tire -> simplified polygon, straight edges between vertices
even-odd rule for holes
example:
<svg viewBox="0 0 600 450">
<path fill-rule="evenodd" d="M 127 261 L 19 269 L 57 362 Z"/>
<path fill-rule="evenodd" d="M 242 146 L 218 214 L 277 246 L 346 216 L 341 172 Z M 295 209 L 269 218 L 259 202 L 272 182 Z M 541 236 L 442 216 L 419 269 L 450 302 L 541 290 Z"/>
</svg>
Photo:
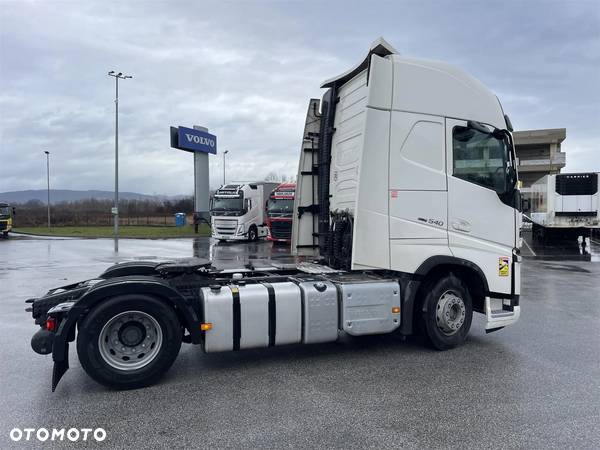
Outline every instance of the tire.
<svg viewBox="0 0 600 450">
<path fill-rule="evenodd" d="M 251 242 L 257 241 L 258 239 L 258 234 L 256 226 L 253 225 L 249 228 L 248 233 L 248 240 Z"/>
<path fill-rule="evenodd" d="M 436 279 L 433 279 L 425 283 L 422 290 L 423 296 L 420 306 L 419 327 L 423 334 L 434 348 L 438 350 L 448 350 L 464 343 L 471 327 L 473 310 L 471 297 L 468 290 L 459 278 L 451 273 Z"/>
<path fill-rule="evenodd" d="M 539 242 L 539 227 L 537 224 L 533 223 L 532 226 L 532 240 L 535 242 Z"/>
<path fill-rule="evenodd" d="M 82 366 L 89 376 L 99 383 L 112 389 L 133 389 L 153 384 L 171 367 L 179 352 L 182 340 L 182 327 L 172 307 L 166 303 L 148 295 L 123 295 L 109 299 L 92 309 L 78 327 L 77 352 Z"/>
</svg>

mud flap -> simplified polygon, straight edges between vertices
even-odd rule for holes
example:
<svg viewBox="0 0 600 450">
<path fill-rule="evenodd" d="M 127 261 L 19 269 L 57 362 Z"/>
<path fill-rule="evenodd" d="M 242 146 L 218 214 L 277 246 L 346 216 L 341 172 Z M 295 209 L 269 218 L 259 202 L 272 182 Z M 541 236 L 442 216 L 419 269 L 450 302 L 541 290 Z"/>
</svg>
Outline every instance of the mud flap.
<svg viewBox="0 0 600 450">
<path fill-rule="evenodd" d="M 52 392 L 54 392 L 59 382 L 63 376 L 69 368 L 68 359 L 68 343 L 67 345 L 67 356 L 65 360 L 61 361 L 55 361 L 54 363 L 52 381 Z"/>
</svg>

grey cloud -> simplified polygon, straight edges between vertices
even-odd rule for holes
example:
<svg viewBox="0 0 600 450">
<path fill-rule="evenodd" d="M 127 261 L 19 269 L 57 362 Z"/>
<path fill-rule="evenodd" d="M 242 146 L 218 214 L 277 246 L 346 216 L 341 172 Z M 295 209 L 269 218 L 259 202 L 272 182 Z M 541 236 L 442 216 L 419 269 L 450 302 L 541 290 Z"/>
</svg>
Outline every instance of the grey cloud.
<svg viewBox="0 0 600 450">
<path fill-rule="evenodd" d="M 410 2 L 119 2 L 3 2 L 0 23 L 0 191 L 44 187 L 43 149 L 52 150 L 52 184 L 58 188 L 110 189 L 112 185 L 114 114 L 114 83 L 105 73 L 114 68 L 135 76 L 120 85 L 121 188 L 127 191 L 173 194 L 192 192 L 192 156 L 169 148 L 168 126 L 202 124 L 218 135 L 220 149 L 228 149 L 228 173 L 231 179 L 259 178 L 272 171 L 294 175 L 306 106 L 310 97 L 320 96 L 319 83 L 356 63 L 372 40 L 382 35 L 404 54 L 447 60 L 474 74 L 498 94 L 517 128 L 568 127 L 568 136 L 565 142 L 569 170 L 600 170 L 600 159 L 595 156 L 600 143 L 600 72 L 600 15 L 597 2 Z M 221 156 L 211 157 L 211 185 L 218 185 L 222 176 Z"/>
</svg>

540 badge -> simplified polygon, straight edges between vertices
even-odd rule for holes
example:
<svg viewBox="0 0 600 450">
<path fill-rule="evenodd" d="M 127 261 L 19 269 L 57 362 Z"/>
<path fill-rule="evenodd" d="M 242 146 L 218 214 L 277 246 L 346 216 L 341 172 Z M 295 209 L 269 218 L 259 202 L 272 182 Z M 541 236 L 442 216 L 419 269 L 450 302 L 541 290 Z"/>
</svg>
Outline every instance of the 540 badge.
<svg viewBox="0 0 600 450">
<path fill-rule="evenodd" d="M 499 257 L 499 263 L 498 268 L 499 276 L 504 277 L 509 276 L 509 257 Z"/>
</svg>

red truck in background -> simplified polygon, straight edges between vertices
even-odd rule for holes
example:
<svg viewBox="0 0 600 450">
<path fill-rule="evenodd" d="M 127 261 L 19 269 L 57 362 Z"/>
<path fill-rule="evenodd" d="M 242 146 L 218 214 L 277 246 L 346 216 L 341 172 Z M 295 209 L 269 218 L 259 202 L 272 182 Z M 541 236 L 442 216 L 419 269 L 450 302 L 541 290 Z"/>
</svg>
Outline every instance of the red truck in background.
<svg viewBox="0 0 600 450">
<path fill-rule="evenodd" d="M 269 241 L 291 243 L 291 239 L 294 201 L 296 184 L 292 183 L 282 183 L 276 189 L 271 192 L 266 204 L 266 220 L 268 228 L 268 233 L 267 238 Z"/>
</svg>

